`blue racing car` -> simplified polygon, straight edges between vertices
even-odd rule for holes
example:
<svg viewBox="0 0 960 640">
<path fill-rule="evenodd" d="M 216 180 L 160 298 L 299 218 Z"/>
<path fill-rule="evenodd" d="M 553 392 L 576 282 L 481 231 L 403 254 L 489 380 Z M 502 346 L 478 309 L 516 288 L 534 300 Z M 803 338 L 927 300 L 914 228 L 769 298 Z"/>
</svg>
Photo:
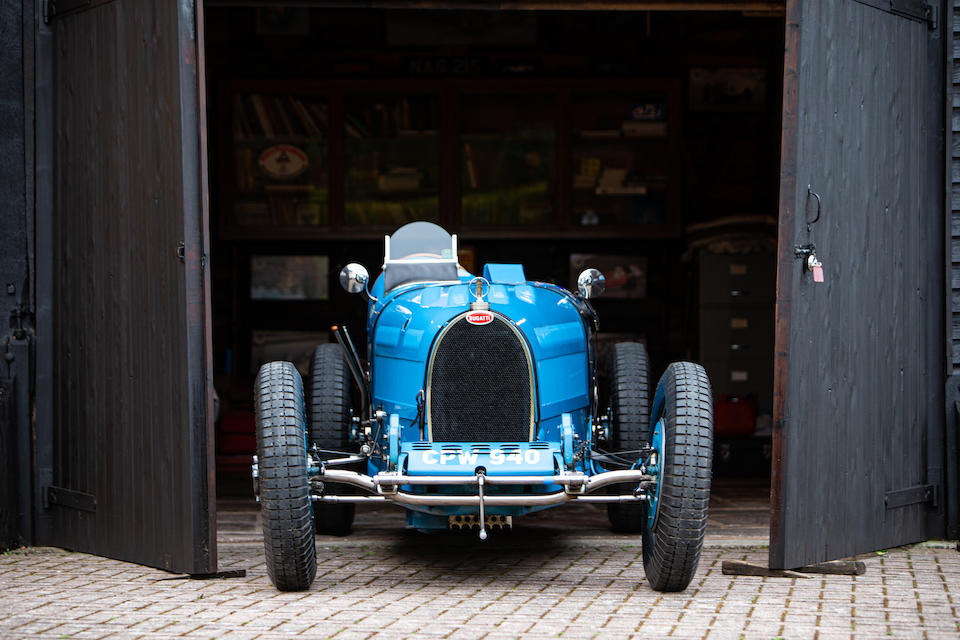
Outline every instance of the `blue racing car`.
<svg viewBox="0 0 960 640">
<path fill-rule="evenodd" d="M 487 264 L 477 277 L 457 264 L 457 238 L 431 222 L 413 222 L 386 237 L 382 271 L 372 283 L 364 267 L 351 263 L 340 272 L 340 282 L 348 292 L 364 294 L 368 301 L 366 361 L 362 359 L 345 327 L 334 327 L 337 342 L 316 347 L 306 388 L 292 362 L 269 362 L 259 370 L 254 388 L 258 448 L 253 470 L 255 489 L 261 506 L 267 569 L 274 584 L 281 590 L 307 589 L 316 575 L 315 533 L 343 535 L 351 530 L 356 503 L 392 502 L 406 509 L 408 526 L 423 530 L 470 527 L 486 540 L 488 529 L 511 527 L 513 518 L 562 504 L 605 504 L 613 530 L 641 534 L 644 569 L 653 589 L 680 591 L 690 583 L 699 559 L 707 519 L 713 448 L 713 407 L 709 382 L 701 365 L 685 362 L 671 363 L 661 377 L 650 402 L 645 346 L 637 342 L 616 343 L 605 364 L 604 407 L 600 403 L 596 337 L 599 319 L 589 300 L 604 292 L 604 275 L 592 268 L 581 273 L 576 294 L 552 284 L 527 280 L 520 264 Z"/>
</svg>

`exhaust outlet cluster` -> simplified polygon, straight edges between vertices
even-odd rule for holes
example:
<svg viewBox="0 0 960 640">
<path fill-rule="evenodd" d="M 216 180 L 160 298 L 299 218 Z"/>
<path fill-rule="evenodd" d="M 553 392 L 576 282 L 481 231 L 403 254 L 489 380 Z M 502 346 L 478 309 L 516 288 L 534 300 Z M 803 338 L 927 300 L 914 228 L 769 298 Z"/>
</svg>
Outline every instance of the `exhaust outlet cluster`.
<svg viewBox="0 0 960 640">
<path fill-rule="evenodd" d="M 481 529 L 478 515 L 457 515 L 455 516 L 449 516 L 448 528 L 452 531 L 472 532 L 474 533 Z M 496 515 L 484 515 L 484 529 L 492 531 L 508 531 L 512 529 L 512 516 Z"/>
</svg>

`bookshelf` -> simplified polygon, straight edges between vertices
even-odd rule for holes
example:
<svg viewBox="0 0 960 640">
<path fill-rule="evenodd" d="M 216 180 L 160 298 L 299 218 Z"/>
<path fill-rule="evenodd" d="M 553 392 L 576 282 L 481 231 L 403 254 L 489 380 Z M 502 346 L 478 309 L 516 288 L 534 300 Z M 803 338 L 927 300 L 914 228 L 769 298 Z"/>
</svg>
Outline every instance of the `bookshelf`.
<svg viewBox="0 0 960 640">
<path fill-rule="evenodd" d="M 231 100 L 232 113 L 233 189 L 232 223 L 239 227 L 260 228 L 323 226 L 329 221 L 329 179 L 328 106 L 324 97 L 252 92 L 234 95 Z"/>
<path fill-rule="evenodd" d="M 439 212 L 440 159 L 439 121 L 440 101 L 438 95 L 426 93 L 347 93 L 344 98 L 345 105 L 343 122 L 345 170 L 344 227 L 397 226 L 413 220 L 437 221 Z"/>
<path fill-rule="evenodd" d="M 556 173 L 558 102 L 556 92 L 497 92 L 493 93 L 466 93 L 461 96 L 461 222 L 468 226 L 542 226 L 551 222 L 557 205 Z"/>
<path fill-rule="evenodd" d="M 221 117 L 229 136 L 221 136 L 221 235 L 227 239 L 291 239 L 377 236 L 410 220 L 430 220 L 472 237 L 575 237 L 670 236 L 679 233 L 680 162 L 679 141 L 679 81 L 664 79 L 558 79 L 418 78 L 406 80 L 232 81 L 221 89 Z"/>
<path fill-rule="evenodd" d="M 671 171 L 668 117 L 671 105 L 662 93 L 628 92 L 608 92 L 593 93 L 578 92 L 571 97 L 572 131 L 571 154 L 573 171 L 572 224 L 584 227 L 619 227 L 637 225 L 666 225 L 671 218 L 670 197 L 671 177 L 678 177 L 677 172 Z"/>
</svg>

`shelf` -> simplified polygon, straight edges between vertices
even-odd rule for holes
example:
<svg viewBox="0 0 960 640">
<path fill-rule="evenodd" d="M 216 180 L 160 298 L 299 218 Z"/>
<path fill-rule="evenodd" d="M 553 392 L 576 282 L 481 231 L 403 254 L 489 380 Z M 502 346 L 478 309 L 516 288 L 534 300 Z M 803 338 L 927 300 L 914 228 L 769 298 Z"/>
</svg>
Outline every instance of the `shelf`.
<svg viewBox="0 0 960 640">
<path fill-rule="evenodd" d="M 293 81 L 235 82 L 225 91 L 220 116 L 230 129 L 221 139 L 225 157 L 233 156 L 233 162 L 223 162 L 223 237 L 275 239 L 365 237 L 365 229 L 387 229 L 417 218 L 438 221 L 451 231 L 496 238 L 503 230 L 518 237 L 660 237 L 678 234 L 682 157 L 677 136 L 681 84 L 679 80 L 563 78 L 520 83 L 476 78 L 420 78 L 415 81 L 383 83 L 383 89 L 332 79 L 308 83 Z M 263 150 L 280 145 L 292 145 L 290 165 L 279 150 L 261 162 Z M 315 96 L 296 93 L 308 85 Z M 670 179 L 636 179 L 662 175 Z"/>
<path fill-rule="evenodd" d="M 668 136 L 666 132 L 661 133 L 643 134 L 630 134 L 617 130 L 612 130 L 608 131 L 593 131 L 589 132 L 585 131 L 574 132 L 574 138 L 579 141 L 600 142 L 618 142 L 629 141 L 652 140 L 666 140 Z"/>
<path fill-rule="evenodd" d="M 515 143 L 525 141 L 533 141 L 540 142 L 556 140 L 556 133 L 551 131 L 534 134 L 520 132 L 516 135 L 502 134 L 463 134 L 461 137 L 463 141 L 472 143 L 475 142 L 486 142 L 502 144 L 507 143 Z"/>
<path fill-rule="evenodd" d="M 424 141 L 435 140 L 439 137 L 437 133 L 429 133 L 431 134 L 409 135 L 403 135 L 383 137 L 357 136 L 349 135 L 345 137 L 346 144 L 383 144 L 406 143 L 413 143 L 422 144 Z"/>
<path fill-rule="evenodd" d="M 326 138 L 298 137 L 287 136 L 270 138 L 260 136 L 259 137 L 233 138 L 234 145 L 261 146 L 270 146 L 279 144 L 302 145 L 312 145 L 325 147 L 329 144 Z"/>
<path fill-rule="evenodd" d="M 384 198 L 389 198 L 393 199 L 402 198 L 411 198 L 436 197 L 439 193 L 439 189 L 417 189 L 415 190 L 394 190 L 372 191 L 368 190 L 358 191 L 352 191 L 348 190 L 346 200 L 351 202 L 356 201 L 373 201 Z"/>
</svg>

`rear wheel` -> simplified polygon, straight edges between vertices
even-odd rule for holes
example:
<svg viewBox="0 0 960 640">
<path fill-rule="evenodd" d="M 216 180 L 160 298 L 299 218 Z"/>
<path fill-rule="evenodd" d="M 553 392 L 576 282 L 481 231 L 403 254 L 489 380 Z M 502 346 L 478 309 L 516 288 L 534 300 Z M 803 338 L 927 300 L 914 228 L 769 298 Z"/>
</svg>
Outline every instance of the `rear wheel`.
<svg viewBox="0 0 960 640">
<path fill-rule="evenodd" d="M 255 413 L 257 438 L 258 486 L 267 570 L 271 580 L 278 589 L 285 591 L 305 590 L 309 587 L 316 575 L 316 556 L 307 465 L 303 387 L 299 373 L 290 362 L 272 362 L 262 366 L 255 381 Z"/>
<path fill-rule="evenodd" d="M 608 367 L 608 377 L 610 388 L 609 418 L 611 427 L 610 437 L 615 451 L 635 451 L 645 446 L 649 427 L 649 394 L 647 353 L 642 343 L 625 342 L 615 344 Z M 626 504 L 612 503 L 607 506 L 609 520 L 614 531 L 625 533 L 641 533 L 644 515 L 641 504 Z M 638 454 L 633 454 L 629 459 L 636 459 Z"/>
<path fill-rule="evenodd" d="M 645 573 L 652 587 L 659 591 L 681 591 L 688 586 L 696 570 L 701 553 L 707 521 L 712 465 L 713 437 L 713 410 L 711 389 L 704 368 L 693 363 L 681 362 L 671 364 L 661 378 L 654 399 L 653 413 L 655 421 L 650 431 L 651 447 L 655 450 L 647 464 L 648 471 L 657 476 L 657 485 L 648 491 L 648 501 L 642 503 L 643 515 L 642 548 Z"/>
<path fill-rule="evenodd" d="M 310 407 L 310 429 L 312 442 L 320 449 L 337 452 L 346 452 L 350 446 L 349 433 L 351 426 L 351 378 L 339 344 L 319 344 L 315 349 L 310 368 L 311 382 Z M 313 506 L 314 520 L 317 532 L 321 534 L 342 536 L 350 533 L 355 513 L 355 504 L 329 504 L 315 501 Z M 336 454 L 321 453 L 320 457 L 324 459 L 340 457 Z M 338 493 L 345 493 L 346 485 L 331 485 L 336 487 Z"/>
</svg>

